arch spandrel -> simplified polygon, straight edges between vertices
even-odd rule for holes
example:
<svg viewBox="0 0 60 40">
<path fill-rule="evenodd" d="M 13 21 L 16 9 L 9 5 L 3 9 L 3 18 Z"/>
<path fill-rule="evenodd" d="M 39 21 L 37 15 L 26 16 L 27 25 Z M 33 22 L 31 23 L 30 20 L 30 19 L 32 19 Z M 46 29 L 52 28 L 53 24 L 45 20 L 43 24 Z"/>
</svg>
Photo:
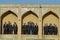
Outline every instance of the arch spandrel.
<svg viewBox="0 0 60 40">
<path fill-rule="evenodd" d="M 59 16 L 59 11 L 60 13 L 59 8 L 42 8 L 42 16 L 49 12 L 50 11 L 51 11 L 57 15 Z"/>
<path fill-rule="evenodd" d="M 1 8 L 1 15 L 9 10 L 13 12 L 17 15 L 18 15 L 18 8 Z"/>
<path fill-rule="evenodd" d="M 31 10 L 33 12 L 37 15 L 39 16 L 39 12 L 38 8 L 21 8 L 21 13 L 23 16 L 26 12 Z"/>
</svg>

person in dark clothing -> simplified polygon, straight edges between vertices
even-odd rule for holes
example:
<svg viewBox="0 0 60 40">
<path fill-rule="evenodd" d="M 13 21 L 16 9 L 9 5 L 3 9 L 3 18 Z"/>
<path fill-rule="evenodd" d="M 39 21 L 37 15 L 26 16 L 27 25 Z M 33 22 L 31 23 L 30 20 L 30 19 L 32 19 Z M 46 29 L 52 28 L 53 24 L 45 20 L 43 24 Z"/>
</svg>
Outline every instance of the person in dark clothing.
<svg viewBox="0 0 60 40">
<path fill-rule="evenodd" d="M 35 25 L 36 24 L 32 23 L 32 34 L 36 33 L 35 32 Z"/>
<path fill-rule="evenodd" d="M 55 30 L 56 30 L 54 25 L 53 27 L 52 25 L 52 34 L 54 35 L 55 34 Z"/>
<path fill-rule="evenodd" d="M 7 23 L 5 21 L 4 27 L 3 25 L 4 30 L 4 34 L 7 34 Z"/>
<path fill-rule="evenodd" d="M 56 25 L 54 23 L 54 27 L 51 23 L 49 26 L 49 35 L 57 35 L 58 31 Z"/>
<path fill-rule="evenodd" d="M 33 34 L 33 29 L 34 31 L 33 26 L 34 28 L 34 23 L 32 23 L 34 22 L 30 23 L 30 28 L 29 26 L 30 32 L 30 34 Z"/>
<path fill-rule="evenodd" d="M 26 27 L 26 34 L 30 34 L 29 28 L 30 26 L 30 24 L 27 24 Z"/>
<path fill-rule="evenodd" d="M 48 24 L 45 24 L 44 29 L 44 34 L 47 35 L 48 35 Z"/>
<path fill-rule="evenodd" d="M 17 34 L 18 30 L 18 26 L 17 26 L 16 22 L 14 22 L 13 27 L 14 34 Z"/>
<path fill-rule="evenodd" d="M 26 34 L 26 26 L 27 26 L 25 22 L 24 25 L 22 27 L 22 34 Z"/>
<path fill-rule="evenodd" d="M 57 35 L 58 31 L 57 27 L 54 23 L 53 34 L 56 35 Z"/>
<path fill-rule="evenodd" d="M 21 29 L 22 34 L 25 34 L 25 32 L 24 29 L 25 31 L 24 25 L 25 27 L 25 22 L 22 26 L 22 31 Z"/>
<path fill-rule="evenodd" d="M 34 34 L 37 35 L 38 33 L 38 27 L 37 23 L 34 27 Z"/>
<path fill-rule="evenodd" d="M 49 28 L 49 35 L 53 35 L 53 28 L 52 24 L 50 24 L 48 30 Z"/>
<path fill-rule="evenodd" d="M 12 24 L 10 22 L 9 20 L 7 26 L 8 26 L 7 31 L 8 29 L 8 34 L 12 34 L 13 30 L 12 29 Z"/>
<path fill-rule="evenodd" d="M 26 30 L 27 30 L 27 34 L 30 34 L 31 27 L 31 23 L 29 22 L 28 22 Z"/>
<path fill-rule="evenodd" d="M 57 27 L 55 27 L 55 31 L 54 35 L 57 35 L 58 31 Z"/>
</svg>

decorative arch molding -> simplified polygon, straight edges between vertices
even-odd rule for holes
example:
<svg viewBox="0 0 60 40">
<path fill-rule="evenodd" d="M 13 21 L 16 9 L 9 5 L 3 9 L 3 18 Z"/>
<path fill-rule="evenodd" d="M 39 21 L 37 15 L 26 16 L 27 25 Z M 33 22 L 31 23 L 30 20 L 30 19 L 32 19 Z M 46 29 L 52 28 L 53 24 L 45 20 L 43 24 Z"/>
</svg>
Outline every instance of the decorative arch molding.
<svg viewBox="0 0 60 40">
<path fill-rule="evenodd" d="M 42 8 L 42 16 L 49 12 L 50 11 L 51 11 L 57 15 L 59 16 L 59 8 Z"/>
<path fill-rule="evenodd" d="M 39 16 L 39 10 L 36 8 L 21 8 L 21 13 L 23 16 L 26 12 L 31 11 L 35 13 L 35 14 Z"/>
<path fill-rule="evenodd" d="M 2 14 L 1 16 L 3 20 L 3 17 L 4 17 L 9 14 L 11 13 L 14 14 L 15 16 L 18 17 L 18 15 L 13 12 L 11 10 L 6 11 L 5 13 Z M 8 12 L 8 13 L 7 12 Z M 6 13 L 7 13 L 7 14 Z M 6 15 L 5 15 L 6 14 Z"/>
<path fill-rule="evenodd" d="M 25 17 L 25 14 L 26 16 L 28 15 L 31 14 L 31 13 L 34 14 L 37 17 L 39 16 L 35 13 L 33 11 L 30 10 L 28 11 L 22 15 L 22 18 L 24 18 Z M 29 12 L 31 12 L 29 13 Z M 27 14 L 27 15 L 26 14 Z"/>
<path fill-rule="evenodd" d="M 51 14 L 55 15 L 58 19 L 60 17 L 54 12 L 50 11 L 46 13 L 42 16 L 42 20 L 44 17 L 45 16 Z"/>
</svg>

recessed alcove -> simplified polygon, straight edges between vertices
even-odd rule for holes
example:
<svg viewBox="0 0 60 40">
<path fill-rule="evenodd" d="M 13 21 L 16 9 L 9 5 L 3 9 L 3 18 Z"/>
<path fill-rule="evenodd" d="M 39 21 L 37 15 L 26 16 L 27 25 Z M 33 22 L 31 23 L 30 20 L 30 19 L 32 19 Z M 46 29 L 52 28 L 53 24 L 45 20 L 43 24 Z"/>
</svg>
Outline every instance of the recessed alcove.
<svg viewBox="0 0 60 40">
<path fill-rule="evenodd" d="M 43 15 L 43 17 L 42 17 L 42 25 L 43 27 L 42 27 L 43 29 L 42 30 L 43 32 L 42 32 L 43 33 L 43 38 L 53 39 L 59 37 L 59 32 L 57 33 L 57 35 L 52 34 L 52 35 L 44 35 L 44 27 L 46 23 L 47 25 L 49 25 L 51 24 L 54 25 L 55 24 L 58 30 L 59 31 L 59 28 L 58 27 L 59 27 L 59 18 L 58 15 L 56 15 L 57 14 L 51 11 L 47 12 L 46 14 Z M 51 37 L 51 36 L 53 36 Z M 52 38 L 52 37 L 54 37 Z M 49 38 L 48 37 L 49 37 Z"/>
</svg>

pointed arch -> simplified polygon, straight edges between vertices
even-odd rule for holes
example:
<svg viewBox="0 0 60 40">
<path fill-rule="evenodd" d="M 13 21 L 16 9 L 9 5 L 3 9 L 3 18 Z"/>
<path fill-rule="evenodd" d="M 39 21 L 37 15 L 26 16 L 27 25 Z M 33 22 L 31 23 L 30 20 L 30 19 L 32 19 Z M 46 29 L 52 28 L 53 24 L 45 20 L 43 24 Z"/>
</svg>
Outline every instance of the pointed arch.
<svg viewBox="0 0 60 40">
<path fill-rule="evenodd" d="M 38 15 L 30 10 L 26 12 L 22 15 L 22 19 L 23 18 L 28 15 L 31 14 L 36 15 L 34 16 L 38 17 Z"/>
<path fill-rule="evenodd" d="M 6 16 L 10 14 L 12 14 L 16 16 L 17 17 L 18 17 L 15 13 L 10 10 L 7 11 L 1 15 L 2 19 Z"/>
<path fill-rule="evenodd" d="M 31 14 L 38 18 L 38 15 L 30 10 L 31 11 L 28 11 L 22 15 L 22 20 L 26 17 Z M 23 20 L 22 23 L 23 25 Z"/>
<path fill-rule="evenodd" d="M 31 11 L 28 11 L 22 15 L 22 19 L 21 23 L 23 24 L 20 25 L 27 24 L 28 25 L 28 22 L 35 24 L 39 25 L 37 24 L 39 24 L 38 21 L 39 23 L 38 16 L 36 15 L 37 14 Z M 22 29 L 21 33 L 24 34 L 23 27 L 22 25 Z M 30 34 L 28 31 L 27 34 Z M 38 28 L 36 29 L 38 30 Z M 37 32 L 38 35 L 38 31 Z M 28 27 L 28 28 L 29 28 L 30 27 Z M 25 33 L 26 33 L 26 32 L 25 31 Z"/>
<path fill-rule="evenodd" d="M 46 19 L 49 15 L 52 19 L 54 17 L 51 17 L 51 15 L 54 16 L 58 21 L 59 17 L 56 13 L 55 13 L 51 11 L 47 12 L 44 16 L 43 14 L 42 20 L 42 24 L 44 24 L 45 17 Z M 45 22 L 48 22 L 46 21 L 50 19 L 50 21 L 52 21 L 49 17 Z M 50 23 L 50 22 L 49 21 L 49 23 Z"/>
<path fill-rule="evenodd" d="M 1 29 L 3 34 L 3 27 L 4 23 L 10 21 L 12 25 L 15 21 L 18 25 L 18 17 L 15 13 L 10 10 L 7 11 L 1 15 Z"/>
<path fill-rule="evenodd" d="M 45 32 L 44 28 L 47 24 L 49 27 L 50 24 L 54 25 L 55 24 L 58 28 L 59 26 L 59 16 L 55 13 L 51 11 L 47 12 L 44 16 L 43 14 L 42 21 L 42 32 L 43 30 L 42 34 L 46 33 Z"/>
<path fill-rule="evenodd" d="M 47 12 L 47 13 L 43 15 L 42 19 L 43 19 L 49 15 L 51 14 L 57 17 L 58 18 L 60 17 L 55 13 L 51 11 Z"/>
</svg>

